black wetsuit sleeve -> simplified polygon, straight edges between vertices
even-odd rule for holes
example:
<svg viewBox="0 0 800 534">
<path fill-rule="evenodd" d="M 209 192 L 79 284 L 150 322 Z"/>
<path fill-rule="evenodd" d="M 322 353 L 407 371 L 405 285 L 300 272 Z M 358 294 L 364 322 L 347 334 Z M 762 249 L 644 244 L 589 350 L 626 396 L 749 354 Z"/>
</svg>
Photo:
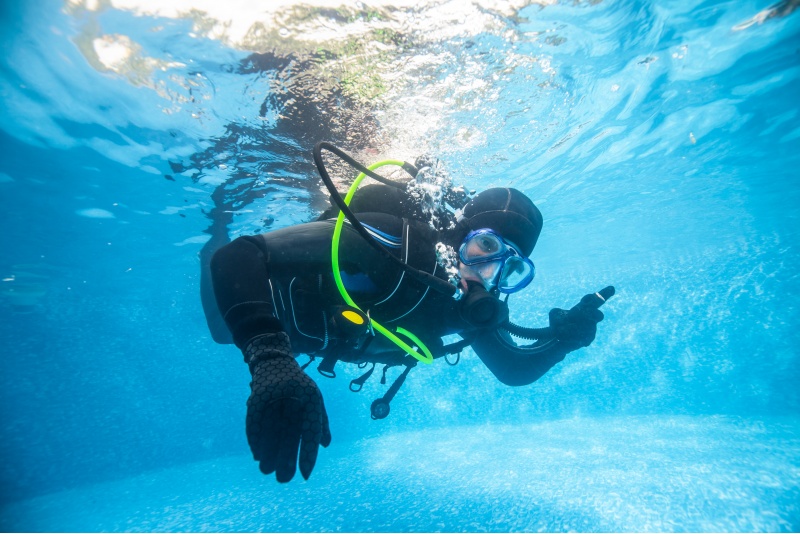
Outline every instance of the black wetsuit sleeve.
<svg viewBox="0 0 800 534">
<path fill-rule="evenodd" d="M 219 249 L 210 260 L 211 275 L 217 306 L 237 346 L 242 349 L 248 341 L 259 334 L 282 331 L 282 325 L 275 315 L 273 300 L 268 282 L 269 274 L 264 252 L 257 238 L 248 236 L 239 238 Z"/>
<path fill-rule="evenodd" d="M 472 342 L 472 348 L 486 366 L 495 376 L 499 380 L 508 386 L 521 386 L 530 384 L 537 380 L 565 357 L 569 350 L 555 338 L 542 339 L 530 346 L 518 346 L 507 333 L 501 330 L 494 330 L 481 333 Z"/>
</svg>

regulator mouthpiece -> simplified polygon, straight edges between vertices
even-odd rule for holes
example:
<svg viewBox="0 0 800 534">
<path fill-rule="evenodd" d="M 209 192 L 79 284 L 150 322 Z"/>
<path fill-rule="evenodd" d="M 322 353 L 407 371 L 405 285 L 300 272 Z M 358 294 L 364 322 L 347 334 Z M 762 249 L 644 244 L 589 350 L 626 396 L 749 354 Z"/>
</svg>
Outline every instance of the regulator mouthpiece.
<svg viewBox="0 0 800 534">
<path fill-rule="evenodd" d="M 476 328 L 483 329 L 495 328 L 508 320 L 509 313 L 507 304 L 488 292 L 482 284 L 476 282 L 468 281 L 468 291 L 460 301 L 459 311 L 461 316 L 467 323 Z"/>
</svg>

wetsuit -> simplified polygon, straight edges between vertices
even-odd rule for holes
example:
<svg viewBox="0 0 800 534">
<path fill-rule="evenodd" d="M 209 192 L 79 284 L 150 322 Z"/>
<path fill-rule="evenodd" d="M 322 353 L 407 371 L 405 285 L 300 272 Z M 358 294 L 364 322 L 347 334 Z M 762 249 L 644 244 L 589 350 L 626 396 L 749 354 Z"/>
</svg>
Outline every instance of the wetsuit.
<svg viewBox="0 0 800 534">
<path fill-rule="evenodd" d="M 337 209 L 330 209 L 318 221 L 290 227 L 255 236 L 240 237 L 217 252 L 211 263 L 214 291 L 219 309 L 236 345 L 242 350 L 251 339 L 264 333 L 284 331 L 289 334 L 293 353 L 314 355 L 328 360 L 330 368 L 336 360 L 351 362 L 369 361 L 398 364 L 411 358 L 379 334 L 355 348 L 352 340 L 341 334 L 331 319 L 336 309 L 344 303 L 335 285 L 331 269 L 331 243 Z M 342 279 L 349 294 L 369 316 L 387 327 L 401 326 L 417 335 L 437 357 L 442 355 L 442 336 L 457 334 L 471 343 L 476 353 L 499 380 L 510 385 L 524 385 L 535 381 L 574 348 L 546 335 L 534 344 L 520 349 L 502 329 L 486 331 L 474 328 L 461 317 L 459 302 L 411 279 L 403 270 L 377 252 L 348 224 L 344 224 L 339 254 Z M 444 269 L 436 262 L 435 244 L 442 241 L 457 249 L 465 232 L 447 221 L 442 226 L 456 229 L 436 231 L 429 227 L 419 209 L 404 193 L 384 185 L 370 185 L 359 190 L 350 206 L 374 237 L 393 254 L 414 267 L 445 279 Z"/>
<path fill-rule="evenodd" d="M 241 237 L 217 250 L 210 263 L 210 278 L 218 310 L 206 308 L 209 326 L 224 324 L 243 354 L 252 376 L 245 426 L 249 447 L 263 474 L 274 474 L 279 482 L 289 482 L 298 468 L 306 480 L 313 470 L 320 446 L 327 447 L 332 439 L 323 397 L 319 388 L 294 358 L 301 353 L 322 357 L 319 372 L 330 377 L 337 361 L 381 363 L 406 367 L 384 394 L 369 407 L 373 418 L 382 419 L 389 414 L 389 402 L 416 363 L 408 344 L 403 351 L 380 335 L 370 336 L 366 327 L 355 331 L 339 319 L 347 315 L 341 310 L 345 300 L 335 284 L 331 258 L 335 208 L 321 215 L 320 220 L 255 236 Z M 441 228 L 433 230 L 403 189 L 374 184 L 358 191 L 351 204 L 353 224 L 361 224 L 382 245 L 374 248 L 359 230 L 344 224 L 339 243 L 339 266 L 342 282 L 350 296 L 370 317 L 359 316 L 364 326 L 372 321 L 382 333 L 384 328 L 414 332 L 416 346 L 426 345 L 435 359 L 455 349 L 443 345 L 442 336 L 460 334 L 459 350 L 469 344 L 495 376 L 508 385 L 524 385 L 535 381 L 572 350 L 590 345 L 603 314 L 597 309 L 613 292 L 613 286 L 588 295 L 570 310 L 550 310 L 550 326 L 539 330 L 524 328 L 508 323 L 508 308 L 495 291 L 504 289 L 466 277 L 467 291 L 459 301 L 430 287 L 453 291 L 435 257 L 436 244 L 440 242 L 456 248 L 474 231 L 488 230 L 519 247 L 519 256 L 530 256 L 542 227 L 541 213 L 522 192 L 508 188 L 490 188 L 469 201 L 460 211 L 458 219 L 443 213 L 436 214 Z M 538 341 L 528 346 L 517 346 L 508 333 Z M 351 390 L 358 391 L 375 366 L 350 384 Z M 215 341 L 225 341 L 225 332 L 211 330 Z"/>
</svg>

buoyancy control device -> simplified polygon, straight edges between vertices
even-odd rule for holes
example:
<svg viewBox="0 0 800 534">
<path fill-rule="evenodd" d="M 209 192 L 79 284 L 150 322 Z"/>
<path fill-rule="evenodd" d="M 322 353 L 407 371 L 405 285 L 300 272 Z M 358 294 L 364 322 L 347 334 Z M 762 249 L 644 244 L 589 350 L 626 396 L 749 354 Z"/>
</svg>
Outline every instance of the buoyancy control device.
<svg viewBox="0 0 800 534">
<path fill-rule="evenodd" d="M 316 166 L 333 202 L 339 210 L 333 237 L 331 261 L 334 279 L 346 306 L 341 307 L 339 322 L 345 325 L 342 332 L 354 332 L 360 347 L 370 342 L 365 338 L 378 332 L 398 348 L 367 360 L 356 360 L 362 368 L 370 367 L 362 376 L 350 382 L 351 391 L 358 392 L 380 362 L 384 365 L 381 383 L 386 383 L 386 371 L 393 366 L 406 366 L 384 395 L 371 404 L 372 419 L 384 419 L 389 413 L 389 404 L 405 380 L 410 370 L 420 362 L 430 364 L 434 359 L 444 357 L 450 365 L 456 365 L 460 358 L 460 352 L 472 342 L 470 336 L 449 345 L 441 345 L 433 351 L 411 332 L 400 327 L 390 330 L 369 317 L 369 312 L 361 309 L 348 293 L 341 279 L 339 264 L 339 242 L 345 218 L 365 241 L 387 259 L 399 267 L 410 277 L 435 291 L 459 300 L 459 312 L 462 318 L 477 330 L 501 329 L 523 339 L 536 340 L 553 337 L 549 328 L 526 328 L 509 322 L 507 299 L 502 300 L 479 284 L 470 284 L 465 295 L 457 286 L 457 281 L 443 279 L 409 265 L 388 251 L 359 220 L 349 205 L 362 180 L 368 176 L 383 184 L 405 191 L 408 184 L 388 179 L 376 173 L 376 169 L 388 165 L 400 166 L 414 179 L 419 171 L 413 164 L 397 160 L 388 160 L 365 166 L 334 145 L 323 141 L 314 146 L 313 156 Z M 328 172 L 322 157 L 322 150 L 331 152 L 360 172 L 344 199 L 337 190 Z M 443 198 L 455 211 L 463 208 L 470 198 L 463 188 L 451 188 L 443 193 Z M 334 367 L 337 361 L 349 361 L 346 356 L 325 356 L 318 369 L 324 376 L 335 377 Z M 527 348 L 514 346 L 517 353 Z M 358 323 L 352 328 L 347 321 Z M 312 355 L 305 368 L 315 359 Z M 456 355 L 454 362 L 448 357 Z"/>
</svg>

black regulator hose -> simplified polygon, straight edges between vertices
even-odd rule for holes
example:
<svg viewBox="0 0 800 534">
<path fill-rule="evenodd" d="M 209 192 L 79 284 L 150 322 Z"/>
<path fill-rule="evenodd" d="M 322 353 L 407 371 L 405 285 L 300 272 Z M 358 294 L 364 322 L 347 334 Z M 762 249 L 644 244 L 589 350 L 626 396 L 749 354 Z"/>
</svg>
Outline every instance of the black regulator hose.
<svg viewBox="0 0 800 534">
<path fill-rule="evenodd" d="M 407 264 L 386 250 L 377 240 L 373 238 L 344 201 L 332 181 L 326 169 L 322 156 L 323 149 L 333 153 L 350 165 L 366 175 L 384 184 L 401 189 L 405 189 L 405 185 L 385 178 L 370 170 L 358 162 L 343 151 L 330 143 L 323 141 L 316 144 L 313 150 L 314 160 L 322 179 L 329 191 L 333 200 L 362 238 L 385 257 L 400 267 L 413 279 L 439 292 L 451 297 L 456 294 L 457 288 L 448 282 L 426 272 L 417 269 Z M 416 174 L 416 168 L 404 162 L 403 168 L 413 175 Z"/>
<path fill-rule="evenodd" d="M 314 159 L 319 171 L 327 186 L 330 179 L 323 162 L 321 155 L 322 150 L 324 149 L 336 155 L 351 166 L 368 176 L 384 184 L 398 189 L 405 190 L 406 186 L 404 183 L 393 181 L 382 176 L 369 169 L 357 161 L 345 152 L 329 142 L 321 141 L 316 144 L 313 151 Z M 403 162 L 402 168 L 414 178 L 418 174 L 418 169 L 407 162 Z M 335 196 L 341 197 L 335 189 L 336 194 L 330 192 Z"/>
</svg>

